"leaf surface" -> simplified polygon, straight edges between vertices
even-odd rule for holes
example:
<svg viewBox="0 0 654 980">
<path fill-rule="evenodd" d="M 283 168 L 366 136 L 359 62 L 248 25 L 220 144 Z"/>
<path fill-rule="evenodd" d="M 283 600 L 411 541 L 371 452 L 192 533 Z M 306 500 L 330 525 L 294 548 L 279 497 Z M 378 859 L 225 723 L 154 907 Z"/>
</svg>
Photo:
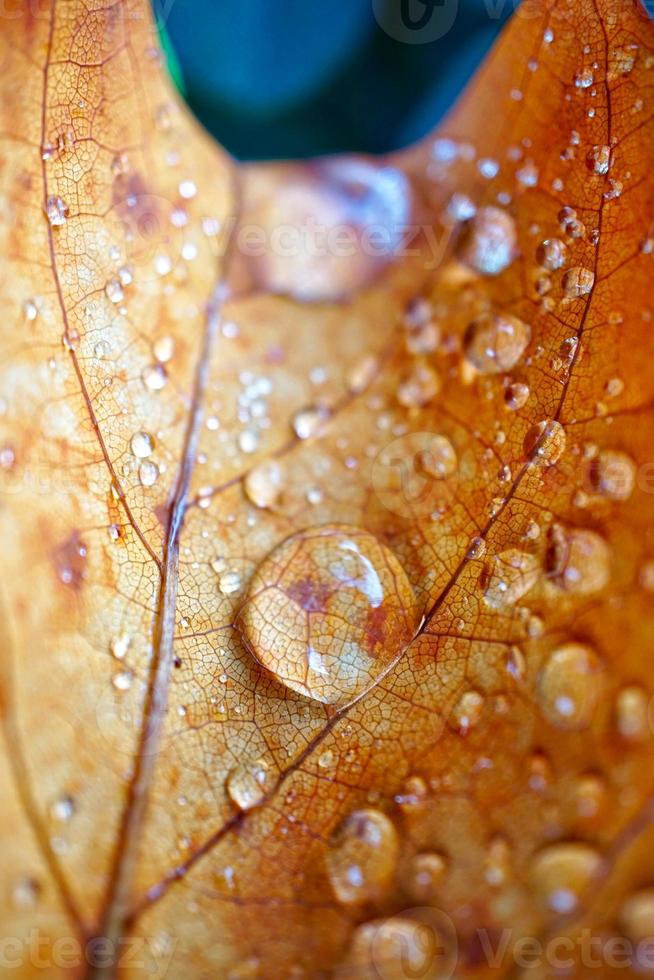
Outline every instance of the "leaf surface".
<svg viewBox="0 0 654 980">
<path fill-rule="evenodd" d="M 519 976 L 518 939 L 568 936 L 578 976 L 594 975 L 578 938 L 652 935 L 652 686 L 648 662 L 654 582 L 652 479 L 652 116 L 653 27 L 636 5 L 603 0 L 521 7 L 455 113 L 431 140 L 389 161 L 339 160 L 237 169 L 177 104 L 162 67 L 144 4 L 53 3 L 3 22 L 1 281 L 4 299 L 0 463 L 3 475 L 2 649 L 4 928 L 18 943 L 22 978 L 40 975 L 33 948 L 37 929 L 50 976 L 318 977 L 443 976 Z M 371 657 L 337 686 L 320 688 L 309 666 L 348 662 L 364 596 L 371 606 L 359 639 Z M 333 233 L 317 256 L 292 236 L 316 227 Z M 348 572 L 342 549 L 366 553 L 359 579 Z M 115 956 L 88 943 L 99 935 L 115 944 Z M 625 972 L 603 960 L 603 976 Z M 360 597 L 344 613 L 340 596 Z"/>
</svg>

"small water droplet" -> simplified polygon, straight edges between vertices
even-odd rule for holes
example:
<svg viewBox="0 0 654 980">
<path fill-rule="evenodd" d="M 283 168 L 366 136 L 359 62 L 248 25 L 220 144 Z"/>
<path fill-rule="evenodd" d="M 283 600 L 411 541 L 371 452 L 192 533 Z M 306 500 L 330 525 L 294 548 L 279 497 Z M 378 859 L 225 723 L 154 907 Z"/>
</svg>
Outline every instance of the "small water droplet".
<svg viewBox="0 0 654 980">
<path fill-rule="evenodd" d="M 586 164 L 589 170 L 594 173 L 600 175 L 606 174 L 609 169 L 611 154 L 610 147 L 606 145 L 595 145 L 589 151 L 586 158 Z"/>
<path fill-rule="evenodd" d="M 65 823 L 69 822 L 73 817 L 75 810 L 75 804 L 72 796 L 63 796 L 52 804 L 50 808 L 50 815 L 53 820 L 58 822 Z"/>
<path fill-rule="evenodd" d="M 532 187 L 536 186 L 538 182 L 539 172 L 538 168 L 533 160 L 528 160 L 517 169 L 515 175 L 517 182 L 526 187 Z"/>
<path fill-rule="evenodd" d="M 366 690 L 404 650 L 413 635 L 417 617 L 416 599 L 406 574 L 392 552 L 371 534 L 359 528 L 331 524 L 307 529 L 285 540 L 262 562 L 251 579 L 248 595 L 236 623 L 252 656 L 284 685 L 308 697 L 330 704 L 346 705 Z"/>
<path fill-rule="evenodd" d="M 481 579 L 481 585 L 486 605 L 494 609 L 500 609 L 514 605 L 534 587 L 541 574 L 541 566 L 537 556 L 517 548 L 512 548 L 499 553 L 486 563 Z"/>
<path fill-rule="evenodd" d="M 428 798 L 429 794 L 428 788 L 424 779 L 420 776 L 415 775 L 409 777 L 404 783 L 401 790 L 394 798 L 396 803 L 406 812 L 410 812 L 424 805 Z"/>
<path fill-rule="evenodd" d="M 123 660 L 127 654 L 131 641 L 131 637 L 126 632 L 113 638 L 110 642 L 110 651 L 112 656 L 118 660 Z"/>
<path fill-rule="evenodd" d="M 475 560 L 483 557 L 486 551 L 486 543 L 483 537 L 475 536 L 470 540 L 466 554 L 468 559 Z"/>
<path fill-rule="evenodd" d="M 31 909 L 36 906 L 40 898 L 42 889 L 39 881 L 32 877 L 26 876 L 20 878 L 13 883 L 11 890 L 11 900 L 15 908 L 22 909 Z"/>
<path fill-rule="evenodd" d="M 610 579 L 611 563 L 611 554 L 607 543 L 596 531 L 580 528 L 566 528 L 559 524 L 555 524 L 548 530 L 548 545 L 546 557 L 546 566 L 548 574 L 559 587 L 573 594 L 586 595 L 599 591 L 605 587 Z"/>
<path fill-rule="evenodd" d="M 23 311 L 25 316 L 28 321 L 34 321 L 37 317 L 39 312 L 39 308 L 36 300 L 28 299 L 23 304 Z"/>
<path fill-rule="evenodd" d="M 105 294 L 111 303 L 118 304 L 124 300 L 124 292 L 121 283 L 118 278 L 113 278 L 108 280 L 105 286 Z"/>
<path fill-rule="evenodd" d="M 421 470 L 437 480 L 445 479 L 451 476 L 457 471 L 458 463 L 456 452 L 449 439 L 442 435 L 432 435 L 429 440 L 428 446 L 419 453 L 419 463 Z"/>
<path fill-rule="evenodd" d="M 163 389 L 167 382 L 167 375 L 164 367 L 159 363 L 146 365 L 141 374 L 141 379 L 145 387 L 153 391 L 159 391 Z"/>
<path fill-rule="evenodd" d="M 613 178 L 608 178 L 607 187 L 603 193 L 603 198 L 608 201 L 616 199 L 620 197 L 623 190 L 623 183 Z"/>
<path fill-rule="evenodd" d="M 504 885 L 510 876 L 511 864 L 511 851 L 509 843 L 505 838 L 499 836 L 494 838 L 490 841 L 485 861 L 484 877 L 490 886 L 496 888 Z"/>
<path fill-rule="evenodd" d="M 523 407 L 529 399 L 530 393 L 530 389 L 526 384 L 519 382 L 512 382 L 506 388 L 504 394 L 505 405 L 512 411 L 516 411 Z"/>
<path fill-rule="evenodd" d="M 143 459 L 151 455 L 154 449 L 154 441 L 151 435 L 144 431 L 139 431 L 134 434 L 130 441 L 130 448 L 132 453 L 136 458 Z"/>
<path fill-rule="evenodd" d="M 541 672 L 538 687 L 538 703 L 543 714 L 551 724 L 560 729 L 578 731 L 585 729 L 590 725 L 600 696 L 602 684 L 602 664 L 595 652 L 588 646 L 578 643 L 568 643 L 554 650 L 549 656 Z"/>
<path fill-rule="evenodd" d="M 378 360 L 374 357 L 370 356 L 365 356 L 354 365 L 347 375 L 346 381 L 349 391 L 355 394 L 359 393 L 368 388 L 378 372 L 379 366 Z"/>
<path fill-rule="evenodd" d="M 542 241 L 538 247 L 536 255 L 538 261 L 541 266 L 549 271 L 554 271 L 564 266 L 566 259 L 566 245 L 559 239 L 554 238 Z"/>
<path fill-rule="evenodd" d="M 498 275 L 511 264 L 517 252 L 517 234 L 514 220 L 507 212 L 495 207 L 481 207 L 471 220 L 462 238 L 460 253 L 461 260 L 479 273 L 487 275 Z"/>
<path fill-rule="evenodd" d="M 162 363 L 166 363 L 171 360 L 174 353 L 174 341 L 172 337 L 168 336 L 157 338 L 153 345 L 153 353 L 156 359 L 157 360 Z"/>
<path fill-rule="evenodd" d="M 619 919 L 622 927 L 627 936 L 636 946 L 643 944 L 643 953 L 646 957 L 645 947 L 649 947 L 651 954 L 652 942 L 654 935 L 654 888 L 645 888 L 634 893 L 625 900 L 620 910 Z M 643 972 L 651 972 L 651 959 L 650 968 Z"/>
<path fill-rule="evenodd" d="M 565 273 L 563 280 L 563 289 L 566 296 L 573 298 L 581 297 L 590 293 L 594 284 L 595 276 L 592 271 L 584 267 L 579 266 L 572 268 Z"/>
<path fill-rule="evenodd" d="M 303 440 L 311 438 L 317 434 L 329 415 L 328 411 L 323 406 L 315 406 L 302 409 L 293 416 L 292 423 L 293 430 L 298 438 Z"/>
<path fill-rule="evenodd" d="M 130 166 L 129 159 L 126 153 L 121 153 L 113 156 L 111 163 L 111 171 L 114 176 L 121 176 L 126 174 L 129 172 Z"/>
<path fill-rule="evenodd" d="M 260 759 L 252 762 L 246 762 L 238 765 L 228 774 L 226 785 L 227 792 L 233 803 L 242 811 L 247 811 L 261 804 L 273 784 L 273 777 L 265 760 Z"/>
<path fill-rule="evenodd" d="M 121 692 L 124 692 L 130 689 L 132 682 L 132 674 L 128 671 L 122 671 L 115 674 L 112 679 L 112 683 L 115 689 Z"/>
<path fill-rule="evenodd" d="M 469 220 L 476 214 L 476 206 L 472 200 L 466 195 L 456 191 L 452 196 L 447 206 L 447 215 L 456 222 L 461 222 Z"/>
<path fill-rule="evenodd" d="M 417 365 L 409 375 L 398 385 L 397 396 L 398 402 L 404 407 L 422 407 L 430 403 L 439 393 L 441 386 L 440 378 L 436 370 L 426 363 Z"/>
<path fill-rule="evenodd" d="M 159 253 L 154 258 L 153 264 L 155 271 L 159 276 L 163 277 L 169 274 L 173 268 L 173 262 L 170 256 L 164 253 Z"/>
<path fill-rule="evenodd" d="M 59 227 L 65 225 L 69 210 L 68 205 L 58 196 L 51 196 L 47 198 L 46 207 L 46 211 L 49 223 L 53 227 Z"/>
<path fill-rule="evenodd" d="M 623 688 L 618 692 L 615 705 L 616 725 L 619 733 L 623 738 L 633 741 L 641 741 L 652 734 L 649 718 L 649 697 L 643 688 L 637 685 L 630 685 Z"/>
<path fill-rule="evenodd" d="M 577 781 L 574 788 L 574 798 L 577 816 L 582 821 L 591 820 L 598 816 L 606 805 L 607 793 L 605 782 L 597 775 L 591 773 L 581 776 Z"/>
<path fill-rule="evenodd" d="M 548 847 L 536 855 L 532 865 L 531 876 L 538 897 L 543 905 L 556 914 L 564 915 L 575 911 L 602 867 L 602 857 L 588 845 L 576 842 L 563 842 Z"/>
<path fill-rule="evenodd" d="M 481 158 L 478 162 L 478 169 L 481 175 L 487 179 L 493 179 L 499 172 L 500 167 L 498 161 L 491 158 Z"/>
<path fill-rule="evenodd" d="M 453 707 L 450 719 L 451 726 L 460 732 L 460 734 L 465 735 L 478 724 L 481 718 L 484 706 L 484 696 L 478 691 L 474 690 L 470 690 L 463 693 Z"/>
<path fill-rule="evenodd" d="M 556 420 L 547 419 L 531 427 L 526 434 L 523 447 L 525 456 L 535 465 L 548 466 L 554 465 L 561 457 L 566 447 L 566 435 L 564 427 Z"/>
<path fill-rule="evenodd" d="M 437 852 L 424 852 L 414 855 L 409 861 L 406 874 L 408 888 L 414 899 L 427 901 L 435 895 L 438 887 L 442 882 L 446 874 L 448 865 L 447 860 L 443 855 Z"/>
<path fill-rule="evenodd" d="M 602 450 L 590 463 L 590 477 L 592 485 L 596 492 L 614 500 L 627 500 L 631 495 L 634 489 L 636 474 L 636 468 L 632 459 L 623 452 L 612 450 Z"/>
<path fill-rule="evenodd" d="M 181 197 L 186 200 L 192 199 L 197 193 L 197 189 L 195 183 L 189 179 L 185 179 L 179 185 L 178 189 Z"/>
<path fill-rule="evenodd" d="M 260 508 L 271 508 L 278 501 L 283 485 L 283 471 L 281 465 L 273 459 L 265 462 L 254 468 L 247 474 L 244 483 L 245 492 L 249 500 L 256 506 Z"/>
<path fill-rule="evenodd" d="M 518 684 L 524 681 L 526 673 L 526 661 L 523 653 L 520 648 L 514 645 L 509 648 L 506 660 L 506 669 L 511 676 Z"/>
<path fill-rule="evenodd" d="M 73 326 L 69 326 L 62 336 L 62 342 L 65 349 L 70 352 L 76 351 L 80 342 L 80 335 L 78 330 Z"/>
<path fill-rule="evenodd" d="M 326 854 L 325 861 L 330 882 L 337 898 L 343 905 L 354 905 L 378 899 L 390 884 L 395 870 L 399 849 L 398 837 L 394 826 L 390 819 L 377 809 L 361 809 L 350 814 L 339 827 Z"/>
<path fill-rule="evenodd" d="M 259 447 L 260 439 L 260 435 L 259 431 L 253 428 L 248 428 L 239 433 L 237 440 L 240 451 L 246 454 L 251 454 L 256 452 Z"/>
<path fill-rule="evenodd" d="M 143 487 L 151 487 L 157 482 L 159 475 L 159 467 L 153 461 L 145 460 L 140 464 L 138 472 L 140 482 Z"/>
<path fill-rule="evenodd" d="M 574 85 L 580 89 L 585 89 L 591 87 L 594 81 L 594 72 L 589 68 L 585 68 L 575 72 L 574 78 Z"/>
<path fill-rule="evenodd" d="M 464 340 L 466 358 L 481 374 L 503 373 L 512 369 L 522 357 L 531 338 L 531 331 L 528 325 L 516 317 L 505 314 L 483 314 L 469 325 Z"/>
<path fill-rule="evenodd" d="M 218 588 L 223 595 L 232 595 L 240 590 L 242 583 L 241 577 L 239 573 L 235 571 L 224 571 L 219 577 L 218 584 Z"/>
</svg>

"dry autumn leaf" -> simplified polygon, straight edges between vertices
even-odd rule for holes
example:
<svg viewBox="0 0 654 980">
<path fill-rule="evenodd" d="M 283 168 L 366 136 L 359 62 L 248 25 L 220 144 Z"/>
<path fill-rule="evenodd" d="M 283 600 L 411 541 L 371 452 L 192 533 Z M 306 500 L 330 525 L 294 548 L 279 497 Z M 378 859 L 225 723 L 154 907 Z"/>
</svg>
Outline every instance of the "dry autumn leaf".
<svg viewBox="0 0 654 980">
<path fill-rule="evenodd" d="M 395 159 L 239 168 L 201 133 L 171 92 L 145 0 L 52 0 L 3 10 L 0 240 L 3 307 L 0 422 L 2 570 L 1 976 L 22 978 L 318 978 L 400 980 L 406 978 L 639 975 L 654 964 L 654 688 L 649 665 L 654 585 L 652 252 L 654 27 L 632 0 L 535 1 L 520 9 L 461 104 L 437 135 Z M 310 226 L 327 239 L 316 253 L 303 237 Z"/>
</svg>

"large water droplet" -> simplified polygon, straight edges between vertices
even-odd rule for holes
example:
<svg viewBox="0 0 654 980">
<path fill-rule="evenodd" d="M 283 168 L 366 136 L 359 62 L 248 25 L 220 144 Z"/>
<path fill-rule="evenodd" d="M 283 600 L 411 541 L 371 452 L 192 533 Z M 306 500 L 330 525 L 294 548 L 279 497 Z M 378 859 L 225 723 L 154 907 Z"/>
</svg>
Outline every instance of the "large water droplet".
<svg viewBox="0 0 654 980">
<path fill-rule="evenodd" d="M 390 883 L 394 873 L 399 851 L 398 837 L 393 823 L 385 814 L 375 809 L 361 809 L 350 814 L 341 825 L 333 838 L 325 859 L 328 875 L 334 892 L 339 901 L 347 906 L 378 899 Z"/>
<path fill-rule="evenodd" d="M 538 700 L 542 713 L 552 725 L 564 730 L 582 730 L 590 724 L 601 692 L 601 662 L 592 649 L 579 643 L 568 643 L 553 651 L 547 659 L 540 676 L 538 690 Z"/>
<path fill-rule="evenodd" d="M 302 531 L 281 543 L 259 566 L 251 581 L 247 597 L 236 622 L 246 644 L 255 659 L 281 683 L 305 696 L 327 703 L 345 705 L 369 688 L 402 652 L 414 634 L 417 617 L 416 599 L 406 573 L 392 552 L 369 532 L 345 525 L 324 525 Z"/>
</svg>

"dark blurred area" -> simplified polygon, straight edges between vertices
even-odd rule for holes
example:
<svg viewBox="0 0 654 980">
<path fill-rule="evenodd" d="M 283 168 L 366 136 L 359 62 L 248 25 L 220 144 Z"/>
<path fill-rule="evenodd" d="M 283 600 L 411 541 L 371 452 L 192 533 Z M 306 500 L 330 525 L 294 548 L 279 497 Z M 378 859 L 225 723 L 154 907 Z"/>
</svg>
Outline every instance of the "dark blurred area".
<svg viewBox="0 0 654 980">
<path fill-rule="evenodd" d="M 303 157 L 340 151 L 379 153 L 406 146 L 426 134 L 451 105 L 484 56 L 515 4 L 510 0 L 153 0 L 172 72 L 194 113 L 226 148 L 241 159 Z"/>
</svg>

